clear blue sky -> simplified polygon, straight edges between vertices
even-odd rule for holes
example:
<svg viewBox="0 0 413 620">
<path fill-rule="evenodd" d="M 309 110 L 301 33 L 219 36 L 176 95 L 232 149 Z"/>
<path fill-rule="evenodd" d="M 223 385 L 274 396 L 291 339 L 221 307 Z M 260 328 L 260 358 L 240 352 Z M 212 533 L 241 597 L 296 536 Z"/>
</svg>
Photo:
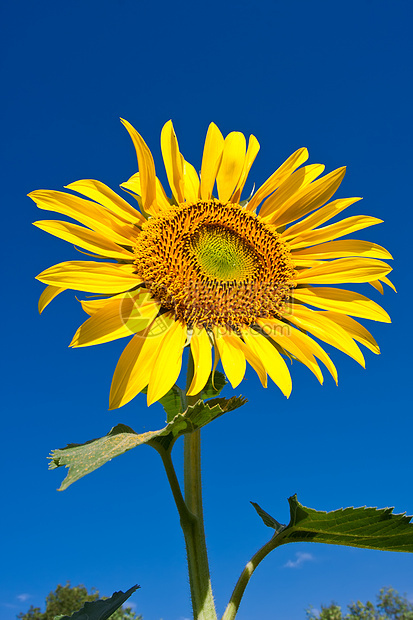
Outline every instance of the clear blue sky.
<svg viewBox="0 0 413 620">
<path fill-rule="evenodd" d="M 256 135 L 262 147 L 249 179 L 259 185 L 293 150 L 307 145 L 311 163 L 324 162 L 328 171 L 345 164 L 349 170 L 337 196 L 364 196 L 348 213 L 374 215 L 386 222 L 359 236 L 386 246 L 394 254 L 397 295 L 387 288 L 384 298 L 367 286 L 358 290 L 383 303 L 394 324 L 368 324 L 383 350 L 379 357 L 366 350 L 367 370 L 334 349 L 332 354 L 339 370 L 339 388 L 327 376 L 323 387 L 297 362 L 293 367 L 293 393 L 288 402 L 275 386 L 263 391 L 252 371 L 237 391 L 250 399 L 248 404 L 205 428 L 203 456 L 206 525 L 217 606 L 222 613 L 242 566 L 270 534 L 248 502 L 252 499 L 284 523 L 288 518 L 287 497 L 295 492 L 304 505 L 327 510 L 353 505 L 395 506 L 397 512 L 413 513 L 411 377 L 411 218 L 412 4 L 408 1 L 271 1 L 151 2 L 92 0 L 64 2 L 14 0 L 1 8 L 2 97 L 0 103 L 4 153 L 2 157 L 3 378 L 2 473 L 0 619 L 11 620 L 31 604 L 42 605 L 48 592 L 67 580 L 96 587 L 104 594 L 140 583 L 141 589 L 131 599 L 146 620 L 180 620 L 191 617 L 183 541 L 175 508 L 158 455 L 147 446 L 129 452 L 59 494 L 63 470 L 48 472 L 46 458 L 51 449 L 101 436 L 120 421 L 139 431 L 161 428 L 165 418 L 159 404 L 147 409 L 142 395 L 121 410 L 107 412 L 110 380 L 124 341 L 71 351 L 67 346 L 84 315 L 72 292 L 61 296 L 39 318 L 36 303 L 43 287 L 33 277 L 52 264 L 78 256 L 72 247 L 32 227 L 31 221 L 44 217 L 25 194 L 37 188 L 59 189 L 80 178 L 97 178 L 115 189 L 136 170 L 135 152 L 119 117 L 127 118 L 146 138 L 160 170 L 160 127 L 172 117 L 184 156 L 199 169 L 204 136 L 211 120 L 225 133 L 234 130 Z M 372 598 L 381 586 L 391 585 L 413 598 L 413 557 L 409 555 L 309 544 L 283 546 L 264 561 L 250 583 L 239 614 L 239 620 L 302 620 L 307 605 Z M 179 467 L 180 445 L 175 451 Z"/>
</svg>

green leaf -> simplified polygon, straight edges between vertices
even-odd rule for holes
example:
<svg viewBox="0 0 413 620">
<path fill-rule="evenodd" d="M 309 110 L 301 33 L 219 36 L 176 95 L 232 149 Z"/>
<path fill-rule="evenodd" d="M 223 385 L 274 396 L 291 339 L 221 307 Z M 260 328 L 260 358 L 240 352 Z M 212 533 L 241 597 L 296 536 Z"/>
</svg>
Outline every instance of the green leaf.
<svg viewBox="0 0 413 620">
<path fill-rule="evenodd" d="M 200 394 L 200 398 L 203 400 L 210 398 L 219 396 L 220 393 L 226 384 L 228 383 L 226 379 L 224 374 L 218 371 L 215 371 L 213 378 L 211 373 L 207 382 Z"/>
<path fill-rule="evenodd" d="M 286 526 L 280 523 L 266 512 L 257 504 L 253 502 L 250 502 L 253 506 L 259 515 L 262 519 L 265 525 L 274 529 L 278 533 L 282 531 Z"/>
<path fill-rule="evenodd" d="M 167 417 L 167 422 L 172 421 L 175 416 L 185 410 L 184 401 L 185 403 L 185 394 L 183 390 L 176 385 L 174 385 L 158 402 L 162 405 L 166 413 Z"/>
<path fill-rule="evenodd" d="M 54 469 L 61 466 L 65 466 L 69 468 L 69 473 L 58 490 L 64 490 L 72 483 L 98 468 L 115 457 L 128 451 L 141 443 L 145 443 L 146 437 L 152 434 L 149 432 L 142 435 L 138 435 L 129 427 L 122 424 L 118 424 L 104 437 L 96 439 L 90 440 L 83 444 L 68 444 L 65 448 L 61 449 L 53 450 L 50 457 L 49 469 Z"/>
<path fill-rule="evenodd" d="M 338 509 L 330 512 L 318 511 L 304 506 L 299 503 L 296 495 L 289 498 L 290 512 L 290 523 L 282 529 L 277 528 L 280 524 L 261 509 L 257 504 L 253 504 L 266 525 L 276 530 L 274 540 L 275 546 L 292 542 L 315 542 L 373 549 L 406 552 L 413 552 L 413 528 L 412 517 L 405 514 L 393 514 L 393 508 L 380 509 L 367 507 Z"/>
<path fill-rule="evenodd" d="M 109 599 L 101 599 L 91 602 L 86 602 L 81 609 L 70 616 L 56 616 L 60 620 L 107 620 L 139 587 L 137 584 L 126 592 L 119 591 L 114 593 Z"/>
<path fill-rule="evenodd" d="M 192 432 L 206 425 L 220 416 L 245 404 L 247 400 L 240 396 L 234 396 L 229 399 L 221 398 L 211 399 L 206 402 L 199 400 L 194 405 L 190 405 L 185 413 L 176 415 L 174 420 L 150 439 L 150 443 L 162 446 L 165 450 L 169 450 L 176 439 L 183 434 Z"/>
<path fill-rule="evenodd" d="M 180 388 L 175 384 L 158 402 L 162 405 L 167 416 L 167 422 L 171 422 L 178 413 L 182 413 L 186 408 L 186 396 L 185 391 Z M 208 380 L 199 397 L 203 400 L 218 396 L 227 382 L 223 373 L 217 371 L 214 375 L 214 380 L 212 383 L 212 372 L 210 375 Z M 147 388 L 143 388 L 142 393 L 147 393 Z"/>
<path fill-rule="evenodd" d="M 71 484 L 100 467 L 113 458 L 122 454 L 139 445 L 148 444 L 158 449 L 169 450 L 178 437 L 183 434 L 192 432 L 204 426 L 216 418 L 245 404 L 246 400 L 242 397 L 233 397 L 229 399 L 221 398 L 213 399 L 205 403 L 201 399 L 183 413 L 178 414 L 163 429 L 138 434 L 130 427 L 119 423 L 104 437 L 91 440 L 83 444 L 70 444 L 65 448 L 52 451 L 50 458 L 49 470 L 64 466 L 70 469 L 59 490 L 64 490 Z"/>
</svg>

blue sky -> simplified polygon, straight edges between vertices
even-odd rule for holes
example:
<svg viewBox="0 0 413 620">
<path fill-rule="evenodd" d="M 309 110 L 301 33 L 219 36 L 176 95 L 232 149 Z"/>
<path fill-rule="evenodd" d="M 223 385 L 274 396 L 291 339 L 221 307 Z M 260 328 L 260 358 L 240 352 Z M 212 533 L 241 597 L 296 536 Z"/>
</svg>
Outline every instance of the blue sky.
<svg viewBox="0 0 413 620">
<path fill-rule="evenodd" d="M 1 47 L 3 97 L 0 101 L 3 143 L 3 332 L 3 443 L 0 455 L 2 474 L 0 618 L 9 620 L 32 604 L 41 606 L 48 592 L 67 580 L 98 588 L 103 594 L 141 584 L 132 600 L 145 620 L 180 620 L 191 617 L 184 548 L 178 519 L 158 454 L 146 446 L 121 456 L 60 494 L 56 491 L 64 472 L 47 470 L 46 458 L 51 449 L 101 436 L 120 421 L 139 431 L 162 428 L 165 417 L 159 404 L 147 409 L 143 395 L 119 411 L 108 412 L 108 394 L 112 374 L 124 341 L 72 351 L 67 346 L 84 315 L 73 293 L 62 294 L 39 318 L 36 303 L 42 287 L 33 277 L 52 264 L 77 257 L 74 248 L 30 226 L 42 216 L 25 194 L 37 188 L 58 189 L 81 178 L 97 178 L 115 189 L 137 170 L 133 146 L 118 117 L 127 118 L 145 138 L 161 170 L 159 138 L 162 125 L 172 117 L 183 154 L 198 170 L 207 126 L 213 120 L 225 134 L 234 129 L 257 136 L 262 148 L 248 179 L 259 186 L 297 147 L 308 146 L 311 162 L 326 163 L 326 172 L 345 164 L 349 168 L 337 196 L 364 196 L 347 214 L 375 215 L 385 222 L 360 236 L 385 246 L 394 254 L 397 295 L 387 288 L 383 298 L 370 287 L 357 289 L 384 305 L 394 323 L 368 325 L 382 348 L 380 357 L 366 351 L 366 371 L 338 351 L 331 352 L 339 371 L 339 388 L 327 376 L 323 387 L 297 362 L 292 368 L 294 391 L 288 402 L 274 385 L 264 391 L 252 371 L 236 392 L 248 397 L 249 404 L 209 425 L 203 433 L 204 505 L 216 605 L 222 613 L 241 568 L 270 535 L 248 502 L 255 501 L 280 521 L 288 521 L 287 497 L 296 492 L 301 503 L 324 511 L 350 505 L 395 506 L 396 511 L 413 514 L 411 378 L 410 280 L 411 216 L 412 5 L 409 1 L 283 2 L 233 0 L 192 3 L 74 0 L 70 3 L 17 1 L 3 5 Z M 372 598 L 382 586 L 391 585 L 413 598 L 413 558 L 409 555 L 309 544 L 280 547 L 262 563 L 248 587 L 239 615 L 239 620 L 301 620 L 308 605 Z M 175 451 L 177 468 L 181 462 L 180 444 Z"/>
</svg>

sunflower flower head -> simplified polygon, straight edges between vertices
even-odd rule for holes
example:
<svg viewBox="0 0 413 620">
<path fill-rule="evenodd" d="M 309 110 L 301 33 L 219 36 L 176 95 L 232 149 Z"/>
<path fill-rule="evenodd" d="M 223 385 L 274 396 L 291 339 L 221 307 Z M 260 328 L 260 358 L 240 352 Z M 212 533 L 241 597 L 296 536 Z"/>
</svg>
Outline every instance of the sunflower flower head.
<svg viewBox="0 0 413 620">
<path fill-rule="evenodd" d="M 39 301 L 40 312 L 59 293 L 69 288 L 98 296 L 80 303 L 89 317 L 75 333 L 71 346 L 82 347 L 132 336 L 115 369 L 110 395 L 110 408 L 122 406 L 147 387 L 148 405 L 158 400 L 174 385 L 180 373 L 184 348 L 189 346 L 194 360 L 194 375 L 187 395 L 196 395 L 201 391 L 219 360 L 233 388 L 244 378 L 247 361 L 255 370 L 265 388 L 268 374 L 287 397 L 291 391 L 291 378 L 285 359 L 300 360 L 323 382 L 320 360 L 337 381 L 336 368 L 319 341 L 334 346 L 364 365 L 363 355 L 357 342 L 379 354 L 379 347 L 369 332 L 353 317 L 389 322 L 388 314 L 369 298 L 336 285 L 368 282 L 382 293 L 382 281 L 394 288 L 387 276 L 391 269 L 385 260 L 393 258 L 384 248 L 368 241 L 341 239 L 349 234 L 382 221 L 370 216 L 353 216 L 330 223 L 332 219 L 361 198 L 337 199 L 329 202 L 345 175 L 343 167 L 321 177 L 325 167 L 319 164 L 304 165 L 309 155 L 304 147 L 292 154 L 247 201 L 240 198 L 259 147 L 257 139 L 234 131 L 224 138 L 214 123 L 209 126 L 205 142 L 200 175 L 181 153 L 171 120 L 161 130 L 161 149 L 172 196 L 168 196 L 156 175 L 152 154 L 140 134 L 126 121 L 122 120 L 135 146 L 139 171 L 120 186 L 136 199 L 137 209 L 101 182 L 87 179 L 66 186 L 74 193 L 39 190 L 29 194 L 39 208 L 54 211 L 78 221 L 80 225 L 65 221 L 41 220 L 34 225 L 95 255 L 95 260 L 63 262 L 44 271 L 36 277 L 47 286 Z"/>
</svg>

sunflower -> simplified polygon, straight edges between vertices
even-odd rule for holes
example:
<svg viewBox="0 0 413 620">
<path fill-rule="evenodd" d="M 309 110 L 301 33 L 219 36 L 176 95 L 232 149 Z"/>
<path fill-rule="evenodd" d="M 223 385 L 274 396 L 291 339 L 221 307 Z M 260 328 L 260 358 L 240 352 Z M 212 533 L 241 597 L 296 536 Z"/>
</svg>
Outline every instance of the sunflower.
<svg viewBox="0 0 413 620">
<path fill-rule="evenodd" d="M 247 144 L 243 133 L 231 132 L 225 139 L 215 124 L 209 126 L 204 147 L 200 176 L 181 154 L 171 120 L 164 125 L 161 135 L 161 149 L 172 197 L 168 197 L 156 174 L 152 154 L 140 134 L 126 121 L 122 119 L 136 150 L 139 171 L 120 186 L 137 200 L 138 210 L 101 182 L 87 179 L 66 186 L 84 198 L 65 192 L 39 190 L 29 194 L 39 208 L 54 211 L 79 221 L 80 226 L 66 221 L 41 220 L 34 225 L 89 252 L 95 260 L 68 261 L 50 267 L 36 277 L 47 286 L 39 301 L 40 313 L 59 292 L 70 289 L 95 294 L 80 303 L 89 317 L 78 329 L 70 345 L 79 348 L 134 335 L 122 353 L 114 373 L 110 395 L 110 408 L 122 407 L 146 387 L 149 405 L 158 400 L 174 385 L 180 373 L 184 348 L 189 346 L 194 360 L 194 373 L 187 395 L 199 394 L 219 361 L 233 388 L 242 381 L 248 361 L 266 388 L 268 375 L 288 398 L 292 385 L 286 360 L 295 358 L 307 366 L 322 383 L 321 361 L 337 382 L 337 370 L 318 340 L 338 348 L 364 366 L 364 358 L 357 342 L 378 354 L 380 349 L 371 334 L 353 317 L 389 322 L 389 315 L 376 303 L 361 294 L 334 285 L 369 283 L 383 293 L 382 281 L 394 288 L 387 276 L 391 269 L 384 260 L 393 258 L 382 246 L 362 240 L 338 240 L 347 235 L 382 221 L 370 216 L 353 216 L 324 225 L 360 198 L 331 199 L 346 174 L 343 167 L 323 176 L 323 164 L 304 165 L 309 155 L 304 147 L 292 154 L 247 201 L 240 199 L 248 174 L 260 147 L 256 138 L 251 135 Z"/>
</svg>

